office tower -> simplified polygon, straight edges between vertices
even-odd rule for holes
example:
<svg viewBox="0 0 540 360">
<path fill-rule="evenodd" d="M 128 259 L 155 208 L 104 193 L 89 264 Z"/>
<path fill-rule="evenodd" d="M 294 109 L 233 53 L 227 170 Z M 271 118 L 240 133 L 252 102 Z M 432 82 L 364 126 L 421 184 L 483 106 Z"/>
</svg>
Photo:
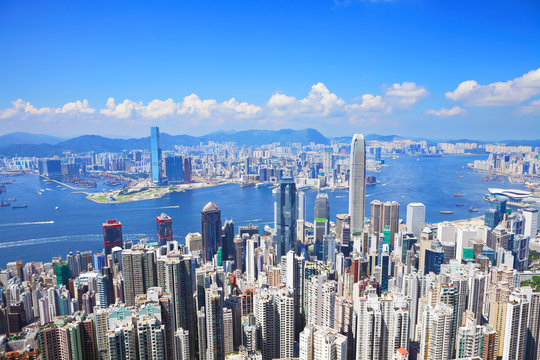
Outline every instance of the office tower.
<svg viewBox="0 0 540 360">
<path fill-rule="evenodd" d="M 104 309 L 115 303 L 112 273 L 109 267 L 103 267 L 100 271 L 99 275 L 97 277 L 97 281 L 98 295 L 100 304 L 100 308 Z"/>
<path fill-rule="evenodd" d="M 486 284 L 486 277 L 483 273 L 479 272 L 468 277 L 468 293 L 467 310 L 471 312 L 476 320 L 478 325 L 482 324 L 483 311 L 484 303 L 484 296 Z"/>
<path fill-rule="evenodd" d="M 63 285 L 68 286 L 68 282 L 70 277 L 70 272 L 69 263 L 65 262 L 54 262 L 54 270 L 56 277 L 56 281 L 58 285 Z"/>
<path fill-rule="evenodd" d="M 232 220 L 227 220 L 224 225 L 222 231 L 222 261 L 230 260 L 234 260 L 234 241 L 235 233 L 234 224 Z"/>
<path fill-rule="evenodd" d="M 292 249 L 296 249 L 297 196 L 296 186 L 292 177 L 284 176 L 278 188 L 276 188 L 276 240 L 277 244 L 276 248 L 277 252 L 276 254 L 279 259 Z"/>
<path fill-rule="evenodd" d="M 511 251 L 513 258 L 514 256 L 514 261 L 513 268 L 519 271 L 524 271 L 528 269 L 529 250 L 529 246 L 530 240 L 529 236 L 525 236 L 520 234 L 516 234 L 513 239 Z"/>
<path fill-rule="evenodd" d="M 203 262 L 212 261 L 213 257 L 216 253 L 218 248 L 221 247 L 221 212 L 215 203 L 210 202 L 202 209 L 201 216 L 201 223 L 202 245 L 203 246 L 202 257 Z"/>
<path fill-rule="evenodd" d="M 198 334 L 197 327 L 197 309 L 195 295 L 195 260 L 189 255 L 185 255 L 180 257 L 167 257 L 164 264 L 165 270 L 165 282 L 164 291 L 171 295 L 171 298 L 174 309 L 175 330 L 181 328 L 187 331 L 189 335 L 189 345 L 191 358 L 196 359 L 198 355 L 197 346 L 197 338 Z"/>
<path fill-rule="evenodd" d="M 389 248 L 388 244 L 383 244 L 381 258 L 381 291 L 383 292 L 387 292 L 388 290 L 388 285 L 390 274 L 389 275 L 390 270 L 390 266 L 389 261 L 390 263 L 389 254 Z"/>
<path fill-rule="evenodd" d="M 390 202 L 382 202 L 378 200 L 373 200 L 370 204 L 370 221 L 372 233 L 378 237 L 384 230 L 387 225 L 390 231 L 388 235 L 389 237 L 391 246 L 393 247 L 394 236 L 397 232 L 399 228 L 399 203 L 394 201 Z"/>
<path fill-rule="evenodd" d="M 172 220 L 167 214 L 163 213 L 156 218 L 157 224 L 157 234 L 158 240 L 160 245 L 165 245 L 169 241 L 173 241 L 173 233 Z"/>
<path fill-rule="evenodd" d="M 422 313 L 422 329 L 421 334 L 419 359 L 441 360 L 450 360 L 452 351 L 452 337 L 448 334 L 452 334 L 453 308 L 441 303 L 439 303 L 433 307 L 429 303 Z"/>
<path fill-rule="evenodd" d="M 239 270 L 243 272 L 244 264 L 244 241 L 239 237 L 235 237 L 234 242 L 233 240 L 234 246 L 234 263 L 235 269 Z"/>
<path fill-rule="evenodd" d="M 529 310 L 530 303 L 525 296 L 511 295 L 510 300 L 506 305 L 506 313 L 503 352 L 503 360 L 518 360 L 526 358 L 528 322 Z"/>
<path fill-rule="evenodd" d="M 337 214 L 336 217 L 336 226 L 335 224 L 336 240 L 340 243 L 342 243 L 343 237 L 343 229 L 346 224 L 350 225 L 350 216 L 347 214 Z"/>
<path fill-rule="evenodd" d="M 496 210 L 494 209 L 487 209 L 485 212 L 484 221 L 484 225 L 492 229 L 496 227 L 498 224 L 498 214 Z"/>
<path fill-rule="evenodd" d="M 250 283 L 254 283 L 257 278 L 257 272 L 255 260 L 255 247 L 256 239 L 246 239 L 246 253 L 245 257 L 246 269 L 246 280 Z"/>
<path fill-rule="evenodd" d="M 525 219 L 523 235 L 527 236 L 531 239 L 535 239 L 538 227 L 538 209 L 531 208 L 527 208 L 523 210 L 524 221 Z"/>
<path fill-rule="evenodd" d="M 456 260 L 461 263 L 463 259 L 464 249 L 472 247 L 472 241 L 476 238 L 477 234 L 476 230 L 472 228 L 466 227 L 458 227 L 456 237 Z"/>
<path fill-rule="evenodd" d="M 162 183 L 162 151 L 160 143 L 160 136 L 159 127 L 151 127 L 151 151 L 150 155 L 151 165 L 151 171 L 152 183 L 159 185 Z"/>
<path fill-rule="evenodd" d="M 206 345 L 207 347 L 206 360 L 220 360 L 225 358 L 224 330 L 223 315 L 223 308 L 222 289 L 214 285 L 211 288 L 205 289 L 205 298 L 206 338 L 207 338 Z"/>
<path fill-rule="evenodd" d="M 300 335 L 300 359 L 305 360 L 327 359 L 330 360 L 347 360 L 347 354 L 348 342 L 347 337 L 332 329 L 323 327 L 310 325 L 305 328 Z"/>
<path fill-rule="evenodd" d="M 114 219 L 112 220 L 107 220 L 107 222 L 102 224 L 103 229 L 104 245 L 104 252 L 106 257 L 110 254 L 113 247 L 117 246 L 121 247 L 123 246 L 122 233 L 122 226 L 120 222 Z"/>
<path fill-rule="evenodd" d="M 175 356 L 174 360 L 191 360 L 190 354 L 189 339 L 189 331 L 179 328 L 176 332 L 174 339 L 175 339 L 175 348 L 174 352 Z"/>
<path fill-rule="evenodd" d="M 425 222 L 425 211 L 426 209 L 424 204 L 420 203 L 411 203 L 407 205 L 407 214 L 406 218 L 407 232 L 412 233 L 418 238 L 422 229 L 421 227 Z"/>
<path fill-rule="evenodd" d="M 191 158 L 189 157 L 187 157 L 183 159 L 183 174 L 184 182 L 188 183 L 192 181 L 192 171 Z"/>
<path fill-rule="evenodd" d="M 198 251 L 202 251 L 203 248 L 202 243 L 202 235 L 199 233 L 188 233 L 185 239 L 185 243 L 190 253 L 193 252 Z"/>
<path fill-rule="evenodd" d="M 323 250 L 323 237 L 328 234 L 329 230 L 329 223 L 330 213 L 328 195 L 323 193 L 319 193 L 316 198 L 314 215 L 315 213 L 314 226 L 315 226 L 314 233 L 314 239 L 315 243 L 314 248 L 314 255 L 320 260 L 322 260 Z"/>
<path fill-rule="evenodd" d="M 165 158 L 165 168 L 167 179 L 168 184 L 176 184 L 184 182 L 183 171 L 183 160 L 181 156 L 171 156 Z"/>
<path fill-rule="evenodd" d="M 350 160 L 349 194 L 349 214 L 351 218 L 350 226 L 351 228 L 351 233 L 353 237 L 362 235 L 363 229 L 365 212 L 364 208 L 365 204 L 365 177 L 366 169 L 365 146 L 364 138 L 362 134 L 355 134 L 352 139 L 351 147 Z M 360 252 L 360 244 L 355 242 L 354 247 L 357 252 Z"/>
<path fill-rule="evenodd" d="M 298 200 L 297 198 L 298 210 L 297 220 L 306 220 L 305 216 L 306 212 L 306 200 L 305 193 L 302 191 L 298 191 L 297 194 Z"/>
</svg>

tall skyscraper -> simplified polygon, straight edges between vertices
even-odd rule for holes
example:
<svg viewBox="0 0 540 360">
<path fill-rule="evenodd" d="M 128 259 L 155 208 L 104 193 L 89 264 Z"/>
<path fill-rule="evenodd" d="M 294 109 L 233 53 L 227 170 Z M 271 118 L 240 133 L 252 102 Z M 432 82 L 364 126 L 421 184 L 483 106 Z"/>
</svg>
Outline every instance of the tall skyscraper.
<svg viewBox="0 0 540 360">
<path fill-rule="evenodd" d="M 173 234 L 172 219 L 167 214 L 163 213 L 156 218 L 157 224 L 157 234 L 160 245 L 165 245 L 169 241 L 173 241 Z"/>
<path fill-rule="evenodd" d="M 298 200 L 298 208 L 297 219 L 300 220 L 305 220 L 306 203 L 306 199 L 305 194 L 303 191 L 299 191 L 297 192 Z"/>
<path fill-rule="evenodd" d="M 361 235 L 363 230 L 365 211 L 365 180 L 366 168 L 365 145 L 363 134 L 355 134 L 352 139 L 350 159 L 349 195 L 349 214 L 351 217 L 350 225 L 352 237 Z M 355 250 L 359 252 L 360 250 L 360 242 L 356 241 L 354 245 Z"/>
<path fill-rule="evenodd" d="M 215 285 L 210 288 L 205 290 L 205 301 L 206 305 L 205 309 L 206 313 L 206 328 L 207 341 L 206 343 L 207 347 L 206 360 L 221 360 L 225 358 L 224 328 L 223 317 L 223 308 L 222 289 L 217 287 Z"/>
<path fill-rule="evenodd" d="M 296 239 L 297 201 L 297 195 L 296 186 L 292 177 L 286 176 L 282 177 L 280 185 L 276 190 L 276 216 L 277 254 L 278 258 L 285 255 L 290 250 L 296 248 Z"/>
<path fill-rule="evenodd" d="M 162 182 L 162 151 L 160 143 L 160 136 L 159 127 L 152 127 L 151 130 L 151 155 L 150 153 L 152 183 L 160 185 Z"/>
<path fill-rule="evenodd" d="M 315 242 L 314 249 L 314 254 L 318 259 L 322 260 L 323 246 L 323 237 L 329 233 L 329 227 L 330 211 L 329 204 L 328 195 L 324 193 L 319 193 L 316 198 L 315 207 L 315 212 L 314 210 L 315 217 L 314 221 L 315 229 L 314 238 Z"/>
<path fill-rule="evenodd" d="M 234 260 L 234 241 L 235 233 L 234 224 L 232 220 L 227 220 L 224 225 L 222 231 L 222 261 L 230 260 Z"/>
<path fill-rule="evenodd" d="M 187 157 L 183 159 L 183 176 L 184 182 L 191 182 L 192 180 L 192 169 L 191 158 L 189 157 Z"/>
<path fill-rule="evenodd" d="M 370 204 L 370 223 L 372 232 L 378 237 L 384 230 L 386 226 L 389 226 L 389 242 L 393 248 L 394 236 L 398 231 L 399 227 L 399 203 L 395 201 L 388 201 L 383 203 L 378 200 L 373 200 Z"/>
<path fill-rule="evenodd" d="M 103 230 L 104 242 L 104 246 L 105 256 L 110 255 L 113 247 L 118 246 L 123 247 L 122 232 L 122 226 L 120 222 L 114 219 L 112 220 L 107 220 L 107 222 L 102 224 Z"/>
<path fill-rule="evenodd" d="M 412 233 L 418 238 L 422 229 L 421 227 L 424 222 L 425 224 L 425 211 L 426 209 L 424 204 L 420 203 L 411 203 L 407 205 L 407 214 L 406 218 L 407 232 Z"/>
<path fill-rule="evenodd" d="M 201 213 L 201 229 L 203 250 L 202 255 L 203 262 L 212 261 L 213 256 L 216 254 L 218 248 L 221 247 L 222 234 L 221 233 L 222 229 L 221 224 L 221 212 L 217 205 L 211 202 L 208 202 L 203 209 Z"/>
</svg>

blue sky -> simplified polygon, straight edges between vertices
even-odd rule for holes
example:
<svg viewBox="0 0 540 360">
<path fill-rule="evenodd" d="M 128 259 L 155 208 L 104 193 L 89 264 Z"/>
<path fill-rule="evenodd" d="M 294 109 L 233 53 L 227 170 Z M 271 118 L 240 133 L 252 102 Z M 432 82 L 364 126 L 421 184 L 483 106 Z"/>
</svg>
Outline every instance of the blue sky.
<svg viewBox="0 0 540 360">
<path fill-rule="evenodd" d="M 217 130 L 264 128 L 315 128 L 330 136 L 349 135 L 353 132 L 392 134 L 438 138 L 476 138 L 481 139 L 540 138 L 540 5 L 538 1 L 456 1 L 415 0 L 369 1 L 209 1 L 149 2 L 0 1 L 0 132 L 25 131 L 69 136 L 90 133 L 122 137 L 147 135 L 152 124 L 171 134 L 202 134 Z"/>
</svg>

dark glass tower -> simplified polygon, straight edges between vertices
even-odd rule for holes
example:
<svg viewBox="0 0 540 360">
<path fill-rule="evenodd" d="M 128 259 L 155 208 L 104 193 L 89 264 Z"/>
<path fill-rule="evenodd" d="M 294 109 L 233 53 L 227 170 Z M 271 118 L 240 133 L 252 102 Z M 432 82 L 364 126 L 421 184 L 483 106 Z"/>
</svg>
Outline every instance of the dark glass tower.
<svg viewBox="0 0 540 360">
<path fill-rule="evenodd" d="M 320 260 L 322 259 L 323 249 L 323 239 L 325 234 L 326 236 L 329 232 L 329 225 L 330 211 L 329 204 L 328 195 L 323 193 L 319 193 L 316 198 L 315 207 L 314 211 L 315 215 L 314 223 L 315 229 L 315 244 L 314 248 L 315 256 Z"/>
<path fill-rule="evenodd" d="M 296 248 L 296 231 L 297 209 L 297 201 L 296 188 L 293 177 L 283 176 L 279 186 L 276 190 L 276 222 L 277 244 L 277 257 L 285 256 L 289 250 Z"/>
<path fill-rule="evenodd" d="M 156 218 L 157 222 L 157 234 L 160 245 L 165 245 L 169 241 L 173 240 L 173 232 L 172 219 L 166 214 L 162 213 L 161 215 Z"/>
<path fill-rule="evenodd" d="M 116 246 L 122 247 L 123 243 L 122 236 L 122 226 L 120 222 L 114 219 L 112 220 L 107 220 L 107 222 L 102 224 L 103 230 L 104 242 L 104 246 L 105 256 L 111 254 L 111 249 Z"/>
<path fill-rule="evenodd" d="M 221 247 L 221 212 L 215 203 L 209 202 L 203 209 L 201 213 L 201 224 L 202 244 L 203 250 L 202 254 L 203 262 L 210 261 L 216 253 L 218 248 Z"/>
<path fill-rule="evenodd" d="M 184 179 L 183 174 L 183 161 L 181 156 L 173 156 L 165 158 L 165 167 L 167 179 L 167 182 L 171 184 L 182 183 Z"/>
<path fill-rule="evenodd" d="M 235 233 L 234 224 L 232 220 L 227 220 L 223 226 L 222 239 L 222 258 L 225 262 L 225 260 L 230 260 L 234 259 L 234 237 Z"/>
</svg>

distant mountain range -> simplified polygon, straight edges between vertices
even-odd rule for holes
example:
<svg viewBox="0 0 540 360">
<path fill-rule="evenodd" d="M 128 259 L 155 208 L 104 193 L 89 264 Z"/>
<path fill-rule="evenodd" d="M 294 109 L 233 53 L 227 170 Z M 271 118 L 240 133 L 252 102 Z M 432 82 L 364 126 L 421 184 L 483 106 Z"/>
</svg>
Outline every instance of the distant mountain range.
<svg viewBox="0 0 540 360">
<path fill-rule="evenodd" d="M 50 156 L 59 155 L 66 150 L 76 153 L 93 151 L 98 152 L 120 152 L 124 150 L 148 149 L 150 145 L 150 138 L 114 139 L 96 135 L 85 135 L 66 140 L 34 134 L 24 133 L 13 133 L 0 136 L 0 155 L 13 156 Z M 211 141 L 220 143 L 233 142 L 243 145 L 256 146 L 278 142 L 283 144 L 300 143 L 306 145 L 312 142 L 318 144 L 329 144 L 330 140 L 316 130 L 312 129 L 297 130 L 287 129 L 280 130 L 252 130 L 233 132 L 216 132 L 202 136 L 160 134 L 161 147 L 165 150 L 172 150 L 175 145 L 191 146 Z"/>
<path fill-rule="evenodd" d="M 85 135 L 69 139 L 63 139 L 53 136 L 20 132 L 0 135 L 0 155 L 11 156 L 35 156 L 39 157 L 59 155 L 66 151 L 77 153 L 93 151 L 98 152 L 120 152 L 124 150 L 148 149 L 150 145 L 150 137 L 126 139 L 117 139 L 94 135 Z M 161 133 L 161 145 L 164 150 L 172 150 L 175 145 L 191 146 L 211 141 L 219 143 L 234 142 L 241 145 L 256 146 L 278 142 L 282 144 L 301 143 L 306 146 L 311 143 L 320 144 L 329 144 L 333 140 L 347 143 L 351 141 L 351 137 L 328 138 L 315 129 L 308 128 L 303 130 L 294 130 L 290 129 L 270 130 L 220 131 L 201 136 L 179 135 L 170 135 L 166 133 Z M 367 134 L 366 140 L 390 141 L 408 138 L 396 135 L 389 135 Z M 540 140 L 512 140 L 498 141 L 509 145 L 526 145 L 535 147 L 540 145 Z M 454 143 L 459 142 L 475 142 L 480 144 L 489 142 L 465 139 L 457 140 L 442 140 L 415 138 L 410 138 L 417 141 L 424 140 L 431 144 L 442 141 Z"/>
</svg>

